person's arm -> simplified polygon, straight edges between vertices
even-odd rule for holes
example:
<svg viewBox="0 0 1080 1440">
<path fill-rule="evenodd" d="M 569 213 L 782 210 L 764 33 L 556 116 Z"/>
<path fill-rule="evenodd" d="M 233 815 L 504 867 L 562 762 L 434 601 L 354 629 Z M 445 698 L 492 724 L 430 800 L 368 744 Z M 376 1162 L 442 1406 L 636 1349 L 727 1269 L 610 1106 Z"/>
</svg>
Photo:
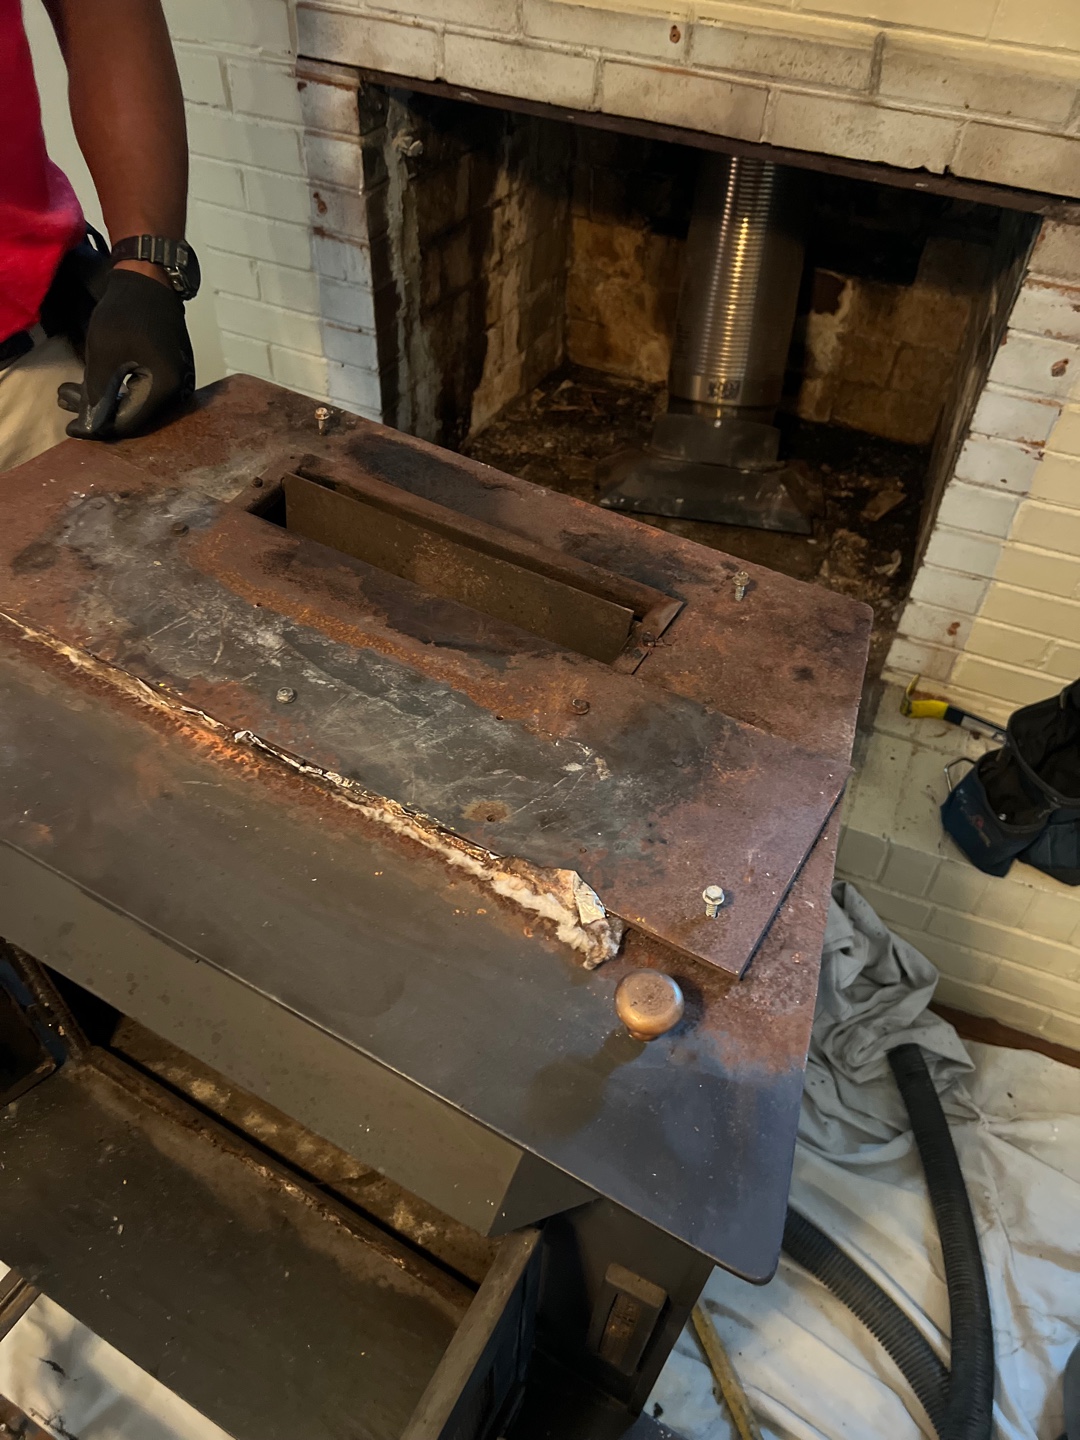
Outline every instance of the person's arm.
<svg viewBox="0 0 1080 1440">
<path fill-rule="evenodd" d="M 70 109 L 76 137 L 91 172 L 111 243 L 139 233 L 184 238 L 188 179 L 188 155 L 183 99 L 169 35 L 159 0 L 45 0 L 68 71 Z M 126 268 L 137 268 L 169 283 L 159 268 L 135 261 L 120 263 Z"/>
<path fill-rule="evenodd" d="M 143 233 L 181 240 L 185 232 L 188 173 L 188 155 L 183 100 L 173 52 L 160 0 L 45 0 L 68 71 L 70 108 L 75 133 L 95 184 L 111 244 Z M 87 376 L 78 417 L 68 432 L 97 438 L 110 433 L 126 433 L 149 420 L 167 402 L 191 390 L 193 375 L 182 305 L 163 269 L 143 261 L 118 261 L 103 298 L 94 313 L 87 339 Z M 168 293 L 156 296 L 119 272 L 131 272 L 159 283 Z M 119 396 L 118 366 L 131 365 L 125 393 Z"/>
</svg>

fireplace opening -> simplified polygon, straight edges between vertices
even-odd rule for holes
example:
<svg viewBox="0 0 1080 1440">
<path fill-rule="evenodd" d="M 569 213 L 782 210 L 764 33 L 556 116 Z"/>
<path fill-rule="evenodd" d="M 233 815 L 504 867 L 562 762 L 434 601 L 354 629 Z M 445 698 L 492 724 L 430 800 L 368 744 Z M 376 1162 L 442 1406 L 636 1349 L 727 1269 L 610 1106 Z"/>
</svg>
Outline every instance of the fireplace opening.
<svg viewBox="0 0 1080 1440">
<path fill-rule="evenodd" d="M 632 510 L 651 524 L 868 601 L 877 615 L 870 675 L 880 670 L 940 497 L 1012 304 L 1038 223 L 1028 214 L 951 196 L 815 170 L 797 170 L 723 156 L 698 147 L 365 82 L 359 96 L 383 406 L 387 423 L 546 486 Z M 720 511 L 727 524 L 706 518 L 715 475 L 732 490 L 733 465 L 750 478 L 751 506 Z M 656 498 L 679 463 L 693 469 L 701 502 L 681 510 Z M 618 484 L 628 476 L 645 498 L 619 499 Z M 688 270 L 699 277 L 688 303 Z"/>
</svg>

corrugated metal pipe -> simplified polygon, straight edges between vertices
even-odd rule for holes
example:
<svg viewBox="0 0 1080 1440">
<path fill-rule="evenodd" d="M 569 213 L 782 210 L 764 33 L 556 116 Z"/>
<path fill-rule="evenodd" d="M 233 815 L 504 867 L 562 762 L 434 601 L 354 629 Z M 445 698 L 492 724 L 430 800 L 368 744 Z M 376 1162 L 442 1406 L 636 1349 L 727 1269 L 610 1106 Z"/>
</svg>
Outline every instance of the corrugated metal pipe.
<svg viewBox="0 0 1080 1440">
<path fill-rule="evenodd" d="M 800 173 L 757 159 L 709 153 L 703 157 L 685 255 L 669 381 L 668 409 L 656 419 L 649 444 L 643 452 L 623 452 L 612 458 L 608 471 L 614 482 L 601 503 L 625 511 L 750 526 L 806 534 L 812 530 L 811 519 L 791 491 L 792 476 L 779 461 L 780 435 L 772 421 L 781 396 L 803 268 Z"/>
<path fill-rule="evenodd" d="M 702 414 L 739 412 L 743 418 L 769 424 L 780 398 L 802 270 L 803 246 L 792 212 L 793 175 L 788 171 L 762 160 L 710 154 L 704 158 L 688 238 L 669 381 L 671 408 Z"/>
</svg>

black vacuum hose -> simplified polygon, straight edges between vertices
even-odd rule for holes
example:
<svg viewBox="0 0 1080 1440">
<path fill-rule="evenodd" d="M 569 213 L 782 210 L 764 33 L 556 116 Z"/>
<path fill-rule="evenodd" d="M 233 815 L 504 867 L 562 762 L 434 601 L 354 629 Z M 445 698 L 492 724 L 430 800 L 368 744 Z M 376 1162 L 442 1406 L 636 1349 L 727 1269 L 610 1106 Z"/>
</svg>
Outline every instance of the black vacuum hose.
<svg viewBox="0 0 1080 1440">
<path fill-rule="evenodd" d="M 789 1206 L 782 1245 L 786 1253 L 822 1282 L 867 1326 L 895 1361 L 923 1405 L 941 1440 L 991 1440 L 995 1368 L 992 1323 L 987 1285 L 974 1219 L 949 1127 L 921 1048 L 916 1044 L 906 1044 L 889 1051 L 888 1059 L 910 1120 L 920 1156 L 942 1248 L 950 1309 L 951 1367 L 947 1372 L 923 1336 L 884 1291 L 824 1233 Z"/>
<path fill-rule="evenodd" d="M 973 1214 L 948 1124 L 921 1049 L 917 1044 L 905 1044 L 890 1051 L 888 1057 L 909 1117 L 922 1162 L 942 1248 L 950 1310 L 951 1349 L 949 1399 L 941 1440 L 991 1440 L 995 1367 L 992 1323 L 986 1279 Z"/>
<path fill-rule="evenodd" d="M 788 1207 L 782 1247 L 789 1257 L 817 1278 L 861 1320 L 890 1355 L 915 1392 L 939 1435 L 944 1435 L 949 1393 L 949 1373 L 920 1331 L 880 1286 L 823 1232 L 807 1218 Z"/>
</svg>

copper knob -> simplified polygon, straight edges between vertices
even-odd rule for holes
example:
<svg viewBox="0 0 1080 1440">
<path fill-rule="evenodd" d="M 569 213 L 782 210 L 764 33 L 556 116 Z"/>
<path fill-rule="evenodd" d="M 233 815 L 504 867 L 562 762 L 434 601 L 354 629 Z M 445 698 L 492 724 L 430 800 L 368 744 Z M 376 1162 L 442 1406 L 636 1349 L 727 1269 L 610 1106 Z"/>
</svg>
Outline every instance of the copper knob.
<svg viewBox="0 0 1080 1440">
<path fill-rule="evenodd" d="M 673 1028 L 683 1016 L 685 1004 L 681 988 L 670 976 L 651 969 L 630 972 L 619 983 L 615 992 L 615 1006 L 618 1017 L 633 1038 L 642 1041 L 652 1041 Z"/>
</svg>

